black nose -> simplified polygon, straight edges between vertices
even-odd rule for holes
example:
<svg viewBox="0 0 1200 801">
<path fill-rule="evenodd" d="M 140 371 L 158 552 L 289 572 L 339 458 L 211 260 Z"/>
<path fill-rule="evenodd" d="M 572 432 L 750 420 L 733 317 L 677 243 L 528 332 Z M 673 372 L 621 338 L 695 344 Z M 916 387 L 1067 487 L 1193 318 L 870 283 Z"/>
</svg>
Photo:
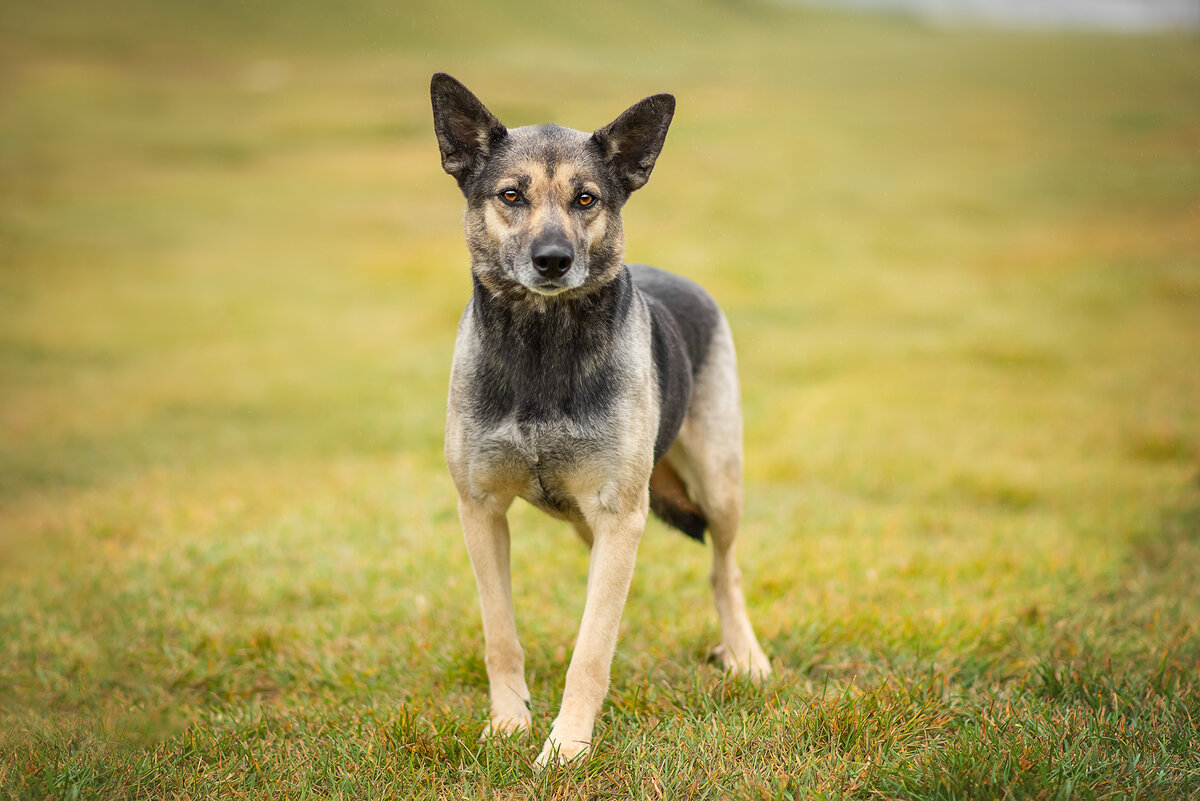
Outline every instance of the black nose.
<svg viewBox="0 0 1200 801">
<path fill-rule="evenodd" d="M 573 249 L 568 243 L 560 241 L 535 243 L 531 250 L 531 260 L 537 272 L 548 279 L 557 279 L 566 273 L 570 268 L 573 261 Z"/>
</svg>

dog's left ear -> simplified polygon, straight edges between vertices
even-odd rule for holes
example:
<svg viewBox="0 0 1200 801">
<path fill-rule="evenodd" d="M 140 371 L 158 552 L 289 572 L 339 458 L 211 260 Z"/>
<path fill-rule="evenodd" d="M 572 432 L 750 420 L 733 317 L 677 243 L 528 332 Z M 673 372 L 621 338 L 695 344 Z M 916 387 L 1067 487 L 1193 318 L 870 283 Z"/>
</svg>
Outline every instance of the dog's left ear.
<svg viewBox="0 0 1200 801">
<path fill-rule="evenodd" d="M 675 110 L 675 98 L 669 94 L 656 94 L 633 105 L 612 122 L 594 133 L 592 139 L 599 145 L 627 192 L 631 192 L 643 186 L 648 180 L 662 147 Z"/>
</svg>

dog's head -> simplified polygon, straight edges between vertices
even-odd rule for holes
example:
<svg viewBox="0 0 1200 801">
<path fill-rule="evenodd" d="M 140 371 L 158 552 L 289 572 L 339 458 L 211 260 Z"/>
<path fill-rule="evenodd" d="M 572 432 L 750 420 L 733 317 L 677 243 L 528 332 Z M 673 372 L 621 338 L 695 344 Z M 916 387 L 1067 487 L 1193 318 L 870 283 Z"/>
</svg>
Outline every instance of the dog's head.
<svg viewBox="0 0 1200 801">
<path fill-rule="evenodd" d="M 465 86 L 445 73 L 434 74 L 431 85 L 434 122 L 444 170 L 455 178 L 467 201 L 465 225 L 474 274 L 492 292 L 549 296 L 584 293 L 613 279 L 623 265 L 624 251 L 620 210 L 631 193 L 646 183 L 664 142 L 676 103 L 670 94 L 653 95 L 635 104 L 610 124 L 590 134 L 549 124 L 507 130 Z"/>
</svg>

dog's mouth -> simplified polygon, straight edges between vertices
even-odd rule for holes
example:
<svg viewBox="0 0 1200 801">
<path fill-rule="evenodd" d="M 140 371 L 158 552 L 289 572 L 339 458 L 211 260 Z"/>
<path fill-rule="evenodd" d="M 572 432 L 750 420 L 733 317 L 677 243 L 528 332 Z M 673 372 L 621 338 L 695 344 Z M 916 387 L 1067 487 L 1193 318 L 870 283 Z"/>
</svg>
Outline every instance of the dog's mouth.
<svg viewBox="0 0 1200 801">
<path fill-rule="evenodd" d="M 544 296 L 554 296 L 565 292 L 569 287 L 563 286 L 553 281 L 545 281 L 540 283 L 527 286 L 531 291 Z"/>
</svg>

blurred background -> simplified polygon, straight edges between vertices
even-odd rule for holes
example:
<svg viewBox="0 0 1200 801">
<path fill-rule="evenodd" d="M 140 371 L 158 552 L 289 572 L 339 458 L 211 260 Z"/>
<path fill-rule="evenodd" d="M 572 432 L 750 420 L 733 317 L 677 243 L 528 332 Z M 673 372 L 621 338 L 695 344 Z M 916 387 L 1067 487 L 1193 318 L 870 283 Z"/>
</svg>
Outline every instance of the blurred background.
<svg viewBox="0 0 1200 801">
<path fill-rule="evenodd" d="M 824 5 L 829 8 L 864 9 L 910 14 L 919 18 L 949 24 L 984 23 L 999 26 L 1053 29 L 1106 30 L 1117 32 L 1147 32 L 1200 27 L 1200 6 L 1190 0 L 828 0 Z M 817 5 L 821 0 L 811 0 L 811 4 Z"/>
<path fill-rule="evenodd" d="M 465 81 L 511 126 L 548 120 L 592 130 L 649 92 L 673 91 L 680 113 L 655 181 L 627 207 L 628 255 L 701 279 L 726 304 L 743 345 L 752 441 L 809 440 L 759 456 L 760 477 L 808 475 L 827 423 L 813 418 L 820 393 L 860 372 L 862 395 L 836 394 L 838 427 L 879 425 L 855 434 L 897 448 L 931 436 L 953 450 L 955 428 L 919 419 L 884 423 L 878 393 L 902 378 L 912 404 L 994 403 L 996 390 L 1028 404 L 1048 382 L 1120 407 L 1154 438 L 1192 443 L 1196 424 L 1171 405 L 1194 389 L 1198 89 L 1195 33 L 1142 37 L 1025 29 L 1027 3 L 879 2 L 889 15 L 838 13 L 833 7 L 750 2 L 568 8 L 530 4 L 439 7 L 364 2 L 333 10 L 316 3 L 280 10 L 264 3 L 220 2 L 199 8 L 160 3 L 11 5 L 4 11 L 2 179 L 4 499 L 107 482 L 134 472 L 277 456 L 411 452 L 435 458 L 448 349 L 469 282 L 460 232 L 461 199 L 437 163 L 427 99 L 429 73 L 445 69 Z M 1111 2 L 1057 4 L 1066 22 L 1111 25 L 1113 8 L 1140 15 L 1131 25 L 1195 21 L 1190 4 Z M 1047 441 L 1119 437 L 1113 419 L 1071 416 L 1072 427 L 1038 426 Z M 1155 355 L 1130 359 L 1130 369 L 1162 372 L 1099 387 L 1110 348 Z M 945 13 L 1009 15 L 1018 28 L 945 25 Z M 971 433 L 965 452 L 983 444 L 976 414 L 954 408 Z M 855 479 L 890 484 L 886 455 Z"/>
<path fill-rule="evenodd" d="M 627 255 L 699 280 L 724 304 L 739 344 L 746 416 L 747 502 L 743 556 L 754 618 L 785 675 L 916 652 L 954 661 L 986 639 L 1017 675 L 1041 658 L 981 634 L 995 620 L 1038 622 L 1050 609 L 1083 610 L 1134 571 L 1159 571 L 1113 618 L 1142 621 L 1138 643 L 1188 642 L 1197 592 L 1183 565 L 1194 564 L 1200 427 L 1200 61 L 1194 2 L 873 2 L 793 4 L 748 0 L 589 3 L 214 2 L 61 2 L 3 4 L 0 16 L 0 636 L 11 659 L 0 671 L 12 709 L 69 728 L 53 711 L 69 708 L 84 721 L 177 707 L 185 719 L 260 698 L 367 692 L 442 699 L 471 716 L 482 702 L 475 594 L 441 457 L 445 388 L 456 324 L 470 289 L 459 192 L 440 168 L 427 89 L 434 70 L 459 77 L 509 126 L 552 121 L 590 131 L 652 92 L 674 92 L 679 110 L 652 179 L 625 207 Z M 653 524 L 646 536 L 627 620 L 634 668 L 699 655 L 714 634 L 703 554 Z M 515 509 L 518 616 L 549 696 L 579 614 L 585 555 L 565 529 Z M 662 593 L 687 614 L 656 631 L 650 608 Z"/>
</svg>

